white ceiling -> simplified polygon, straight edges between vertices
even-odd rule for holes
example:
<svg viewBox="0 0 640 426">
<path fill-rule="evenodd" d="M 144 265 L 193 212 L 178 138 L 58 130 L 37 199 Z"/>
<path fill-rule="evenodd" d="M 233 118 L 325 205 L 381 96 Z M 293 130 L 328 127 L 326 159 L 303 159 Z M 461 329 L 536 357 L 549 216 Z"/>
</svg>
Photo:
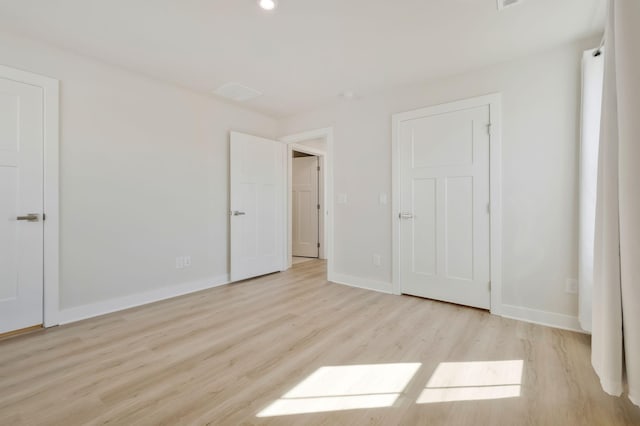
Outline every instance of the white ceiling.
<svg viewBox="0 0 640 426">
<path fill-rule="evenodd" d="M 606 0 L 528 0 L 498 13 L 495 0 L 279 0 L 278 10 L 270 13 L 259 9 L 255 0 L 0 0 L 0 28 L 38 39 L 164 80 L 209 93 L 223 83 L 236 82 L 253 88 L 265 94 L 245 105 L 276 117 L 282 117 L 336 100 L 339 93 L 350 89 L 362 95 L 392 87 L 459 72 L 521 56 L 559 44 L 602 33 Z"/>
</svg>

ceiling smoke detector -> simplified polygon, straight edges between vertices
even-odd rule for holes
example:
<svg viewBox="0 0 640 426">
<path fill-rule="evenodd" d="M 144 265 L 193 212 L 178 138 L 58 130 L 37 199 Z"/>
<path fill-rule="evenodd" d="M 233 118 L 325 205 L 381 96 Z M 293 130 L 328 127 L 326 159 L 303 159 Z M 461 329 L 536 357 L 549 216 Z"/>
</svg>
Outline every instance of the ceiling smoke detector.
<svg viewBox="0 0 640 426">
<path fill-rule="evenodd" d="M 497 0 L 497 4 L 498 10 L 502 10 L 506 8 L 520 4 L 524 2 L 524 0 Z"/>
<path fill-rule="evenodd" d="M 237 102 L 244 102 L 258 97 L 262 95 L 262 93 L 256 90 L 242 85 L 237 83 L 228 83 L 221 86 L 213 91 L 214 94 L 231 100 Z"/>
</svg>

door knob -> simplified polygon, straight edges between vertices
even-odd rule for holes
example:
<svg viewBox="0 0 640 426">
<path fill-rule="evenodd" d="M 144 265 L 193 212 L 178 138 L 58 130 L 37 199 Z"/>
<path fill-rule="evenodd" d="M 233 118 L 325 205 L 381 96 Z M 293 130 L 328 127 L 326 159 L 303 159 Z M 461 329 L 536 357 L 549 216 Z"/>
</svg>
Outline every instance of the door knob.
<svg viewBox="0 0 640 426">
<path fill-rule="evenodd" d="M 247 214 L 245 212 L 237 211 L 233 211 L 232 214 L 234 216 L 243 216 Z"/>
<path fill-rule="evenodd" d="M 39 214 L 32 214 L 34 213 L 23 216 L 18 216 L 17 219 L 19 221 L 38 222 L 40 217 Z"/>
<path fill-rule="evenodd" d="M 399 218 L 402 219 L 413 219 L 414 217 L 415 216 L 411 213 L 405 212 L 400 212 L 399 214 Z"/>
</svg>

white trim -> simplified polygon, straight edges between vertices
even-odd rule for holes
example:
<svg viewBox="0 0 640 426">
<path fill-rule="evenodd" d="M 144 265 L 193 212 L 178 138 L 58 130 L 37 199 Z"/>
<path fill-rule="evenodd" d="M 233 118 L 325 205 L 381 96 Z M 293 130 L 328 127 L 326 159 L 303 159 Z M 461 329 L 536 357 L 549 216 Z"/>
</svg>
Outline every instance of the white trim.
<svg viewBox="0 0 640 426">
<path fill-rule="evenodd" d="M 279 140 L 288 145 L 287 155 L 288 173 L 288 177 L 286 187 L 286 207 L 288 222 L 286 241 L 291 241 L 290 237 L 292 228 L 291 215 L 292 209 L 290 193 L 291 193 L 291 170 L 292 166 L 291 153 L 293 147 L 324 158 L 324 207 L 325 211 L 324 232 L 325 255 L 327 259 L 327 279 L 334 282 L 334 216 L 333 193 L 334 189 L 333 182 L 333 127 L 328 127 L 282 137 Z M 297 143 L 314 139 L 325 139 L 327 146 L 327 152 L 323 153 L 308 147 L 298 147 Z M 290 244 L 286 244 L 286 256 L 287 268 L 290 267 L 291 253 L 291 249 Z"/>
<path fill-rule="evenodd" d="M 176 297 L 229 284 L 229 278 L 227 274 L 209 279 L 190 282 L 180 284 L 122 297 L 94 303 L 66 309 L 60 311 L 60 324 L 66 324 L 111 313 Z"/>
<path fill-rule="evenodd" d="M 333 279 L 329 280 L 329 281 L 346 286 L 379 292 L 387 294 L 393 294 L 393 288 L 392 283 L 380 281 L 343 274 L 333 273 Z"/>
<path fill-rule="evenodd" d="M 397 218 L 400 211 L 401 178 L 400 173 L 400 139 L 398 134 L 400 122 L 422 117 L 489 105 L 491 127 L 490 150 L 490 207 L 491 283 L 491 313 L 499 315 L 501 313 L 502 299 L 502 171 L 501 154 L 502 150 L 501 119 L 501 94 L 496 93 L 429 107 L 402 113 L 394 114 L 392 118 L 392 186 L 393 190 L 392 213 L 392 234 L 392 281 L 394 294 L 401 294 L 401 288 L 399 268 L 400 263 L 399 242 L 400 235 L 399 228 L 400 224 Z"/>
<path fill-rule="evenodd" d="M 48 327 L 58 325 L 59 321 L 59 80 L 24 71 L 0 65 L 0 77 L 42 88 L 43 92 L 43 122 L 44 126 L 43 143 L 44 156 L 43 167 L 44 174 L 43 185 L 43 212 L 46 216 L 43 226 L 44 253 L 43 264 L 44 268 L 43 279 L 44 302 L 43 307 L 43 326 Z"/>
<path fill-rule="evenodd" d="M 535 324 L 587 334 L 580 326 L 578 317 L 552 312 L 537 310 L 518 306 L 502 304 L 501 309 L 501 316 L 507 318 Z"/>
</svg>

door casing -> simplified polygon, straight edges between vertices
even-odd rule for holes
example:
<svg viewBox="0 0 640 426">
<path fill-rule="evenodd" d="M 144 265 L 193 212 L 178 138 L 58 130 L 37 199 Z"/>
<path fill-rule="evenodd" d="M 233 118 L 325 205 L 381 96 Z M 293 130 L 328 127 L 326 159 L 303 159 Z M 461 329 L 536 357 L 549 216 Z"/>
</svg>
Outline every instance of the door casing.
<svg viewBox="0 0 640 426">
<path fill-rule="evenodd" d="M 0 78 L 14 81 L 42 88 L 44 116 L 43 125 L 43 210 L 45 217 L 43 224 L 43 243 L 44 247 L 43 264 L 43 292 L 44 296 L 43 311 L 44 328 L 59 325 L 59 180 L 59 80 L 24 71 L 0 65 Z"/>
<path fill-rule="evenodd" d="M 334 238 L 333 231 L 334 225 L 333 202 L 333 127 L 328 127 L 285 136 L 278 139 L 288 145 L 287 156 L 288 160 L 288 181 L 286 187 L 287 199 L 285 209 L 288 213 L 288 224 L 285 235 L 288 242 L 285 255 L 288 269 L 292 266 L 291 259 L 292 210 L 290 193 L 292 188 L 291 171 L 292 167 L 291 160 L 293 150 L 319 156 L 321 160 L 324 180 L 324 198 L 322 202 L 324 219 L 323 234 L 320 239 L 321 248 L 319 257 L 327 259 L 327 278 L 330 282 L 335 279 L 333 258 L 334 248 L 333 242 Z M 297 144 L 312 139 L 325 139 L 327 146 L 327 152 L 323 153 L 302 145 Z"/>
<path fill-rule="evenodd" d="M 396 114 L 392 118 L 392 186 L 393 190 L 392 211 L 392 286 L 394 294 L 400 295 L 402 287 L 400 280 L 400 221 L 398 217 L 401 205 L 401 187 L 400 124 L 405 121 L 472 108 L 488 105 L 490 112 L 491 131 L 490 140 L 490 171 L 489 175 L 490 183 L 490 239 L 491 313 L 501 315 L 502 297 L 502 246 L 501 155 L 501 94 L 496 93 L 433 106 Z"/>
</svg>

